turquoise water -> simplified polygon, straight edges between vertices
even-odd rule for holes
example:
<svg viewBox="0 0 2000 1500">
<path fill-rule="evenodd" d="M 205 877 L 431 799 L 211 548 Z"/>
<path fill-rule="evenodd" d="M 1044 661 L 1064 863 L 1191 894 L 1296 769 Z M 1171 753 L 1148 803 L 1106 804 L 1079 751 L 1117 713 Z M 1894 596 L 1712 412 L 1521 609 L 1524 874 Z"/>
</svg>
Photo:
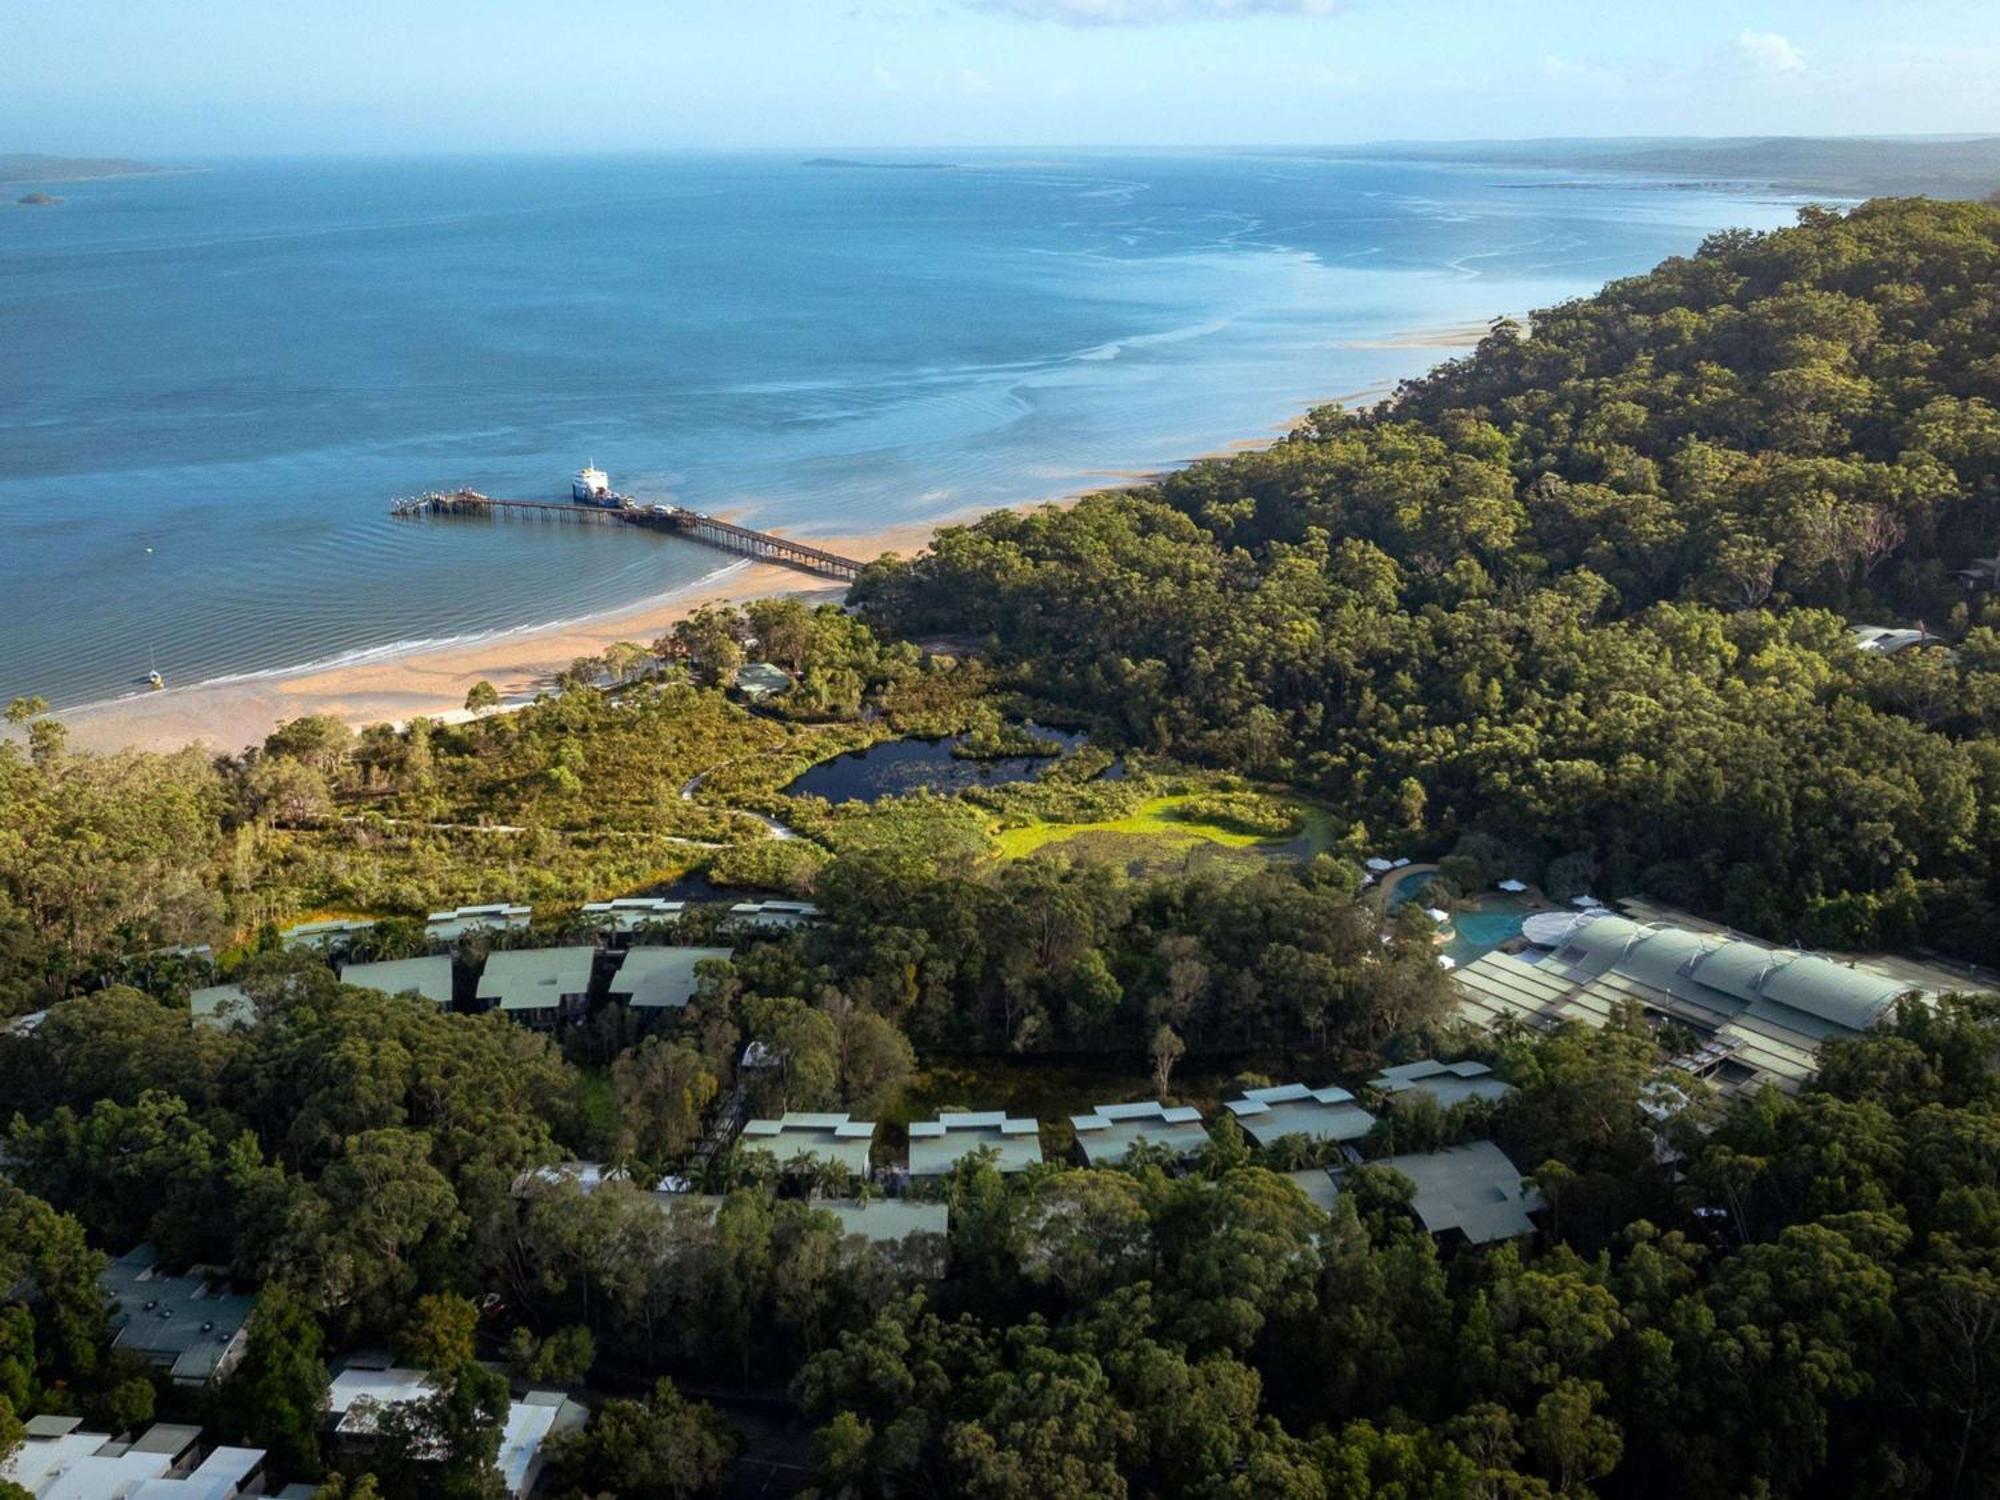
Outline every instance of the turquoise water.
<svg viewBox="0 0 2000 1500">
<path fill-rule="evenodd" d="M 1442 950 L 1460 964 L 1468 963 L 1519 935 L 1531 907 L 1524 899 L 1504 893 L 1481 896 L 1477 909 L 1455 913 L 1453 920 L 1453 937 Z"/>
<path fill-rule="evenodd" d="M 1383 346 L 1398 332 L 1542 306 L 1692 248 L 1712 229 L 1787 221 L 1788 203 L 1538 171 L 1220 155 L 1178 157 L 1045 152 L 962 156 L 949 172 L 810 168 L 795 156 L 218 162 L 184 174 L 65 184 L 55 208 L 0 207 L 0 519 L 10 580 L 0 644 L 0 697 L 38 691 L 60 706 L 127 693 L 154 661 L 174 686 L 346 660 L 584 616 L 684 588 L 730 564 L 699 545 L 618 528 L 390 522 L 390 497 L 459 483 L 518 498 L 565 498 L 570 472 L 594 458 L 623 490 L 806 535 L 835 536 L 1074 491 L 1272 430 L 1305 405 L 1419 372 L 1439 351 Z"/>
</svg>

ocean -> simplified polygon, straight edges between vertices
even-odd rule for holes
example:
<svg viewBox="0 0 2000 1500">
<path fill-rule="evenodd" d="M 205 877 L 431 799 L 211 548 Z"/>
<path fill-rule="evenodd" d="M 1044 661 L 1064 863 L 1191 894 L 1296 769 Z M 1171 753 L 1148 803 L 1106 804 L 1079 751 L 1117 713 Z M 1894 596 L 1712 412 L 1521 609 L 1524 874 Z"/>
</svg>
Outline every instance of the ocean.
<svg viewBox="0 0 2000 1500">
<path fill-rule="evenodd" d="M 1716 228 L 1788 223 L 1796 205 L 1767 195 L 1522 168 L 1323 161 L 1292 155 L 1062 152 L 813 164 L 806 152 L 573 159 L 256 160 L 55 187 L 61 205 L 0 208 L 0 551 L 0 699 L 35 692 L 61 708 L 137 692 L 154 666 L 176 687 L 358 659 L 590 616 L 691 587 L 733 563 L 696 543 L 616 527 L 392 521 L 392 498 L 460 484 L 509 498 L 566 499 L 572 472 L 594 460 L 621 490 L 809 538 L 854 535 L 985 507 L 1063 496 L 1276 431 L 1307 406 L 1413 375 L 1442 356 L 1398 336 L 1565 300 L 1694 247 Z"/>
</svg>

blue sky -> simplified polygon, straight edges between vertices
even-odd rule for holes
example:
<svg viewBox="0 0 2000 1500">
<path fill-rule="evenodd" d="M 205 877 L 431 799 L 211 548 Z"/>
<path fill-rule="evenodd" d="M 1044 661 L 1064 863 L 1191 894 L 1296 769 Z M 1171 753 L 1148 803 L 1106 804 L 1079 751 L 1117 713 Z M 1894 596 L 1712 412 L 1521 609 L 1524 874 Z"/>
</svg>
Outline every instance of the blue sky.
<svg viewBox="0 0 2000 1500">
<path fill-rule="evenodd" d="M 477 0 L 0 0 L 0 149 L 144 155 L 396 151 L 1308 143 L 1387 139 L 1659 134 L 2000 132 L 2000 0 L 1594 0 Z"/>
</svg>

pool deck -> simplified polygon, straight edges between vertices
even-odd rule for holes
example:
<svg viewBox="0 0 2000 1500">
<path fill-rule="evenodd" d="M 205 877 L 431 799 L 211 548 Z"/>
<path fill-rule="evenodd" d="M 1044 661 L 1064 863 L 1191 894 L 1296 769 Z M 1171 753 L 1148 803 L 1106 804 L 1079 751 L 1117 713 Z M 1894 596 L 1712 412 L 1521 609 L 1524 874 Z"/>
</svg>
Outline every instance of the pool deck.
<svg viewBox="0 0 2000 1500">
<path fill-rule="evenodd" d="M 1523 892 L 1506 893 L 1490 888 L 1452 902 L 1448 908 L 1454 919 L 1438 927 L 1436 942 L 1441 952 L 1449 953 L 1457 962 L 1463 963 L 1476 956 L 1461 940 L 1455 920 L 1458 915 L 1476 913 L 1496 898 L 1517 906 L 1524 916 L 1539 911 L 1559 909 L 1538 887 L 1531 885 Z M 1414 863 L 1388 873 L 1368 893 L 1368 897 L 1385 919 L 1398 902 L 1398 896 L 1407 883 L 1434 875 L 1440 867 L 1434 862 Z"/>
<path fill-rule="evenodd" d="M 1369 899 L 1386 915 L 1390 908 L 1395 892 L 1411 878 L 1434 875 L 1440 867 L 1435 863 L 1414 863 L 1389 872 L 1381 878 L 1369 894 Z"/>
</svg>

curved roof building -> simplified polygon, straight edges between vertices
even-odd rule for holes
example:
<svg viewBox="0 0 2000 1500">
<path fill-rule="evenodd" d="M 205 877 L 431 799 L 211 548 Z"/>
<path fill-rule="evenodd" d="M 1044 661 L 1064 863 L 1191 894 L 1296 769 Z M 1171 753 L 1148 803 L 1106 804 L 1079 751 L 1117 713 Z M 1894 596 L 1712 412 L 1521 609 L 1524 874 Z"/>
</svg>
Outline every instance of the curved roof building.
<svg viewBox="0 0 2000 1500">
<path fill-rule="evenodd" d="M 1700 1048 L 1676 1062 L 1731 1089 L 1766 1085 L 1795 1089 L 1815 1072 L 1818 1047 L 1828 1039 L 1860 1033 L 1879 1022 L 1905 994 L 1934 999 L 1937 989 L 1873 966 L 1772 946 L 1728 933 L 1604 913 L 1542 924 L 1525 934 L 1543 945 L 1518 955 L 1491 952 L 1454 973 L 1463 1018 L 1485 1027 L 1510 1016 L 1543 1027 L 1569 1019 L 1601 1026 L 1621 1004 L 1637 1003 L 1648 1016 L 1685 1027 L 1702 1039 Z"/>
</svg>

